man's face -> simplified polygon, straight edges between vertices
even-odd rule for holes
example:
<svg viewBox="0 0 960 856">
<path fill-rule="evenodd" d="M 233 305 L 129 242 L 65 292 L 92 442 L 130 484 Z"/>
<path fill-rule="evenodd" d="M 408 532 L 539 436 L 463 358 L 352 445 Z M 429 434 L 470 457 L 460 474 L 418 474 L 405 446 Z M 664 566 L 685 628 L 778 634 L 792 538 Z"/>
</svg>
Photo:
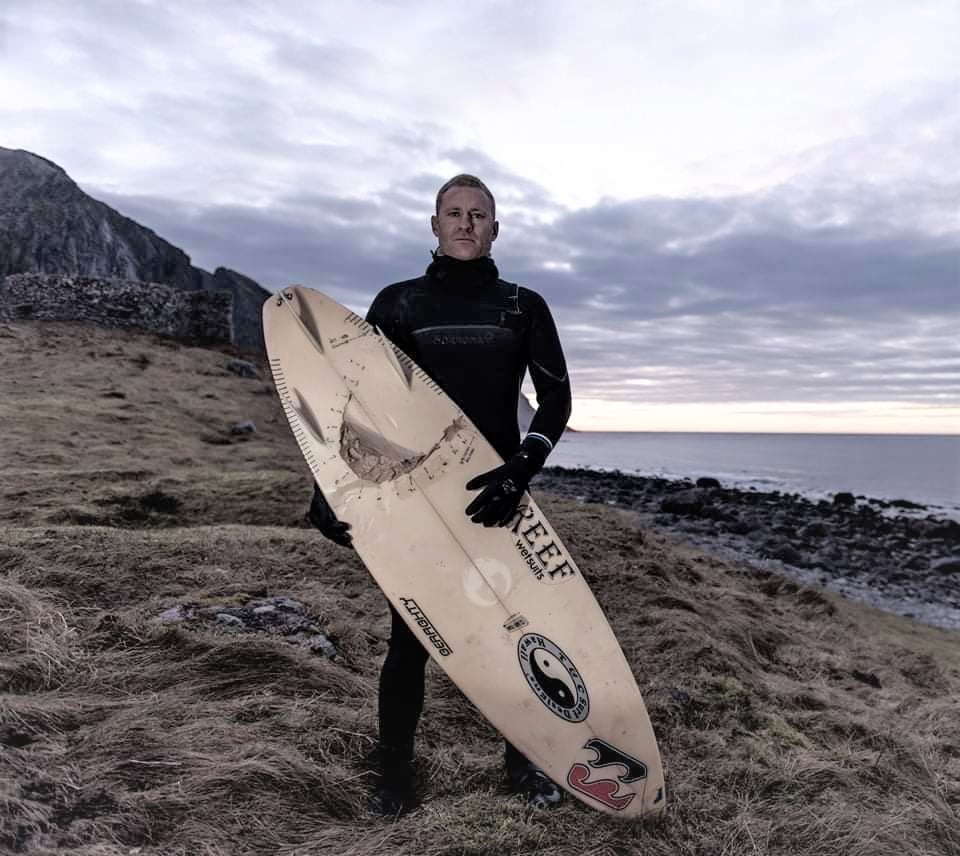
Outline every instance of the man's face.
<svg viewBox="0 0 960 856">
<path fill-rule="evenodd" d="M 439 214 L 431 217 L 432 232 L 438 237 L 440 253 L 460 260 L 466 261 L 489 255 L 492 243 L 497 237 L 498 223 L 493 219 L 489 197 L 479 188 L 467 186 L 454 186 L 446 191 L 441 198 Z"/>
</svg>

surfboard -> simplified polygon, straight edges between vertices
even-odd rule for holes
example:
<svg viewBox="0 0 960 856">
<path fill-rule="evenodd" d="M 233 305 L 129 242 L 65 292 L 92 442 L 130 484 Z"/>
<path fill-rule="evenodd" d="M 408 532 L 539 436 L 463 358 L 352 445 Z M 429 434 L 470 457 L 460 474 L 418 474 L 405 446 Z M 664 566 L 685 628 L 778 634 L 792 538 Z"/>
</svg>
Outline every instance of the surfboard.
<svg viewBox="0 0 960 856">
<path fill-rule="evenodd" d="M 308 288 L 293 285 L 268 298 L 263 307 L 263 327 L 269 362 L 282 407 L 310 471 L 339 518 L 351 524 L 353 544 L 369 572 L 432 657 L 495 728 L 567 791 L 593 808 L 626 819 L 662 814 L 665 806 L 664 776 L 655 735 L 637 683 L 610 625 L 573 558 L 535 501 L 527 493 L 511 523 L 489 529 L 472 522 L 463 511 L 477 492 L 464 488 L 469 479 L 502 464 L 501 458 L 458 407 L 429 376 L 373 326 L 331 298 Z"/>
</svg>

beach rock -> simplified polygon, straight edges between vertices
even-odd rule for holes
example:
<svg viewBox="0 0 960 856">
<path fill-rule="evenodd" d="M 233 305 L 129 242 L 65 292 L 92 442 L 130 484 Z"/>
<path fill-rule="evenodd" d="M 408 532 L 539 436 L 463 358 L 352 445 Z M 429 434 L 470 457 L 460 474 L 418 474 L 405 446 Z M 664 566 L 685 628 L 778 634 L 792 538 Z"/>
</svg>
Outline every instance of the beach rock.
<svg viewBox="0 0 960 856">
<path fill-rule="evenodd" d="M 704 496 L 697 490 L 690 490 L 677 493 L 662 500 L 660 510 L 667 513 L 683 516 L 700 516 L 705 504 Z"/>
<path fill-rule="evenodd" d="M 926 506 L 907 500 L 901 499 L 897 499 L 889 502 L 888 506 L 903 509 L 922 510 L 926 509 Z"/>
<path fill-rule="evenodd" d="M 798 535 L 803 538 L 810 539 L 819 539 L 827 536 L 828 532 L 827 526 L 821 521 L 813 521 L 802 527 L 798 530 Z"/>
<path fill-rule="evenodd" d="M 788 564 L 799 566 L 803 563 L 803 554 L 791 544 L 787 543 L 781 543 L 773 546 L 770 552 L 770 556 Z"/>
<path fill-rule="evenodd" d="M 848 492 L 841 492 L 834 495 L 833 500 L 833 505 L 841 507 L 853 507 L 855 504 L 855 499 L 852 493 Z"/>
<path fill-rule="evenodd" d="M 938 520 L 935 525 L 929 528 L 926 534 L 931 538 L 941 539 L 950 543 L 960 543 L 960 523 L 953 520 Z"/>
<path fill-rule="evenodd" d="M 951 574 L 960 573 L 960 557 L 948 557 L 934 562 L 930 567 L 931 571 L 941 574 Z"/>
<path fill-rule="evenodd" d="M 249 420 L 245 420 L 234 424 L 230 429 L 230 434 L 236 436 L 248 436 L 256 433 L 256 427 L 253 421 Z"/>
<path fill-rule="evenodd" d="M 732 521 L 728 527 L 728 531 L 737 535 L 746 535 L 757 530 L 759 526 L 754 520 L 739 518 Z"/>
<path fill-rule="evenodd" d="M 716 478 L 710 477 L 699 477 L 696 482 L 696 486 L 699 488 L 721 488 L 720 482 Z"/>
<path fill-rule="evenodd" d="M 784 563 L 784 572 L 895 612 L 909 612 L 939 626 L 960 628 L 960 575 L 949 562 L 960 559 L 960 522 L 932 514 L 917 516 L 916 509 L 887 507 L 886 501 L 865 499 L 859 504 L 851 493 L 836 503 L 830 500 L 810 500 L 797 495 L 748 489 L 694 487 L 690 482 L 548 467 L 538 476 L 534 486 L 588 502 L 602 502 L 613 494 L 645 524 L 678 533 L 706 550 L 721 548 L 746 560 L 764 562 L 775 558 Z"/>
</svg>

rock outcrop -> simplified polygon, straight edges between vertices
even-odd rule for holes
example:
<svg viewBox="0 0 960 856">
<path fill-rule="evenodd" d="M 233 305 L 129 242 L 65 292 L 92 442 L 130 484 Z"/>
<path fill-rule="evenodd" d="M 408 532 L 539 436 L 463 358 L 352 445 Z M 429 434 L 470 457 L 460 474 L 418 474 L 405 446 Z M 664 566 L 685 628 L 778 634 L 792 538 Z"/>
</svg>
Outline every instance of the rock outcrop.
<svg viewBox="0 0 960 856">
<path fill-rule="evenodd" d="M 262 307 L 269 293 L 252 279 L 221 266 L 212 274 L 194 267 L 197 288 L 209 292 L 230 294 L 233 301 L 234 344 L 246 350 L 263 352 L 262 315 Z"/>
<path fill-rule="evenodd" d="M 188 255 L 150 230 L 84 193 L 60 166 L 30 152 L 0 148 L 0 279 L 15 274 L 40 274 L 159 283 L 183 291 L 217 292 L 231 295 L 233 343 L 246 350 L 263 351 L 260 309 L 269 293 L 250 278 L 221 267 L 212 274 L 193 266 Z"/>
<path fill-rule="evenodd" d="M 194 289 L 194 273 L 187 255 L 151 231 L 84 193 L 58 165 L 31 153 L 0 148 L 0 276 L 21 273 L 72 274 L 93 277 L 111 277 L 161 283 L 184 289 Z"/>
</svg>

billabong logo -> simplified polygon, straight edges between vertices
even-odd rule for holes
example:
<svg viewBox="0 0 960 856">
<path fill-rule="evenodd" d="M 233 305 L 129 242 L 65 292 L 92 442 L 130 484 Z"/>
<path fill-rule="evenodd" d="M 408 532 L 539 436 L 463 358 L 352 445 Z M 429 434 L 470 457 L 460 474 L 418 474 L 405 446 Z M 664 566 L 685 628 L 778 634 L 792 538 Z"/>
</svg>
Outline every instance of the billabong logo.
<svg viewBox="0 0 960 856">
<path fill-rule="evenodd" d="M 527 633 L 518 640 L 518 655 L 521 667 L 530 687 L 544 705 L 556 715 L 571 723 L 585 720 L 589 711 L 589 701 L 586 687 L 580 674 L 573 663 L 555 643 L 539 634 Z"/>
<path fill-rule="evenodd" d="M 406 610 L 414 619 L 416 623 L 440 655 L 446 657 L 453 653 L 452 648 L 450 648 L 414 599 L 402 597 L 398 599 Z"/>
<path fill-rule="evenodd" d="M 647 766 L 642 762 L 624 753 L 608 743 L 598 738 L 592 738 L 584 744 L 584 748 L 594 751 L 596 757 L 585 764 L 577 762 L 568 770 L 567 783 L 573 789 L 590 797 L 615 810 L 623 810 L 630 804 L 637 792 L 618 793 L 620 784 L 629 784 L 647 778 Z M 589 780 L 590 768 L 598 768 L 618 765 L 625 771 L 614 779 L 605 779 Z"/>
</svg>

